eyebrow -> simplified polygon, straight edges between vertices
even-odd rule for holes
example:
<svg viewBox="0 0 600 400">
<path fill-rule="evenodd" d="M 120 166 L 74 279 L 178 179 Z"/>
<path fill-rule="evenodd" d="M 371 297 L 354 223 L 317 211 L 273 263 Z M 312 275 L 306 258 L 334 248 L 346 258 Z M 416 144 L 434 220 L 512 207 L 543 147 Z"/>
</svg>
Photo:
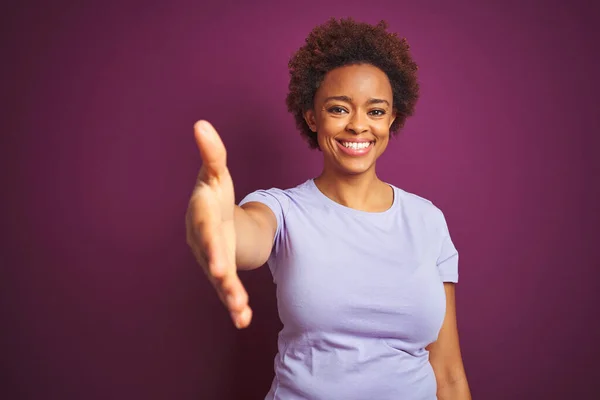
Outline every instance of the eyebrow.
<svg viewBox="0 0 600 400">
<path fill-rule="evenodd" d="M 328 97 L 323 101 L 326 102 L 333 100 L 336 100 L 345 102 L 349 103 L 353 102 L 351 98 L 347 96 L 330 96 L 332 97 Z M 390 103 L 387 100 L 383 99 L 372 98 L 367 101 L 367 104 L 379 104 L 384 103 L 388 105 L 389 107 Z"/>
</svg>

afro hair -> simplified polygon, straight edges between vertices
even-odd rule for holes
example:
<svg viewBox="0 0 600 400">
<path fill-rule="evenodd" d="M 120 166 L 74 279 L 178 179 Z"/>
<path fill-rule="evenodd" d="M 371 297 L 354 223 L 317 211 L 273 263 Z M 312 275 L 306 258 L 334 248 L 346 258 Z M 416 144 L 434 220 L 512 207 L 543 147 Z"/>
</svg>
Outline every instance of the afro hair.
<svg viewBox="0 0 600 400">
<path fill-rule="evenodd" d="M 294 115 L 296 124 L 301 133 L 307 140 L 311 148 L 318 148 L 317 134 L 311 131 L 304 118 L 305 111 L 312 109 L 316 91 L 328 72 L 339 67 L 355 64 L 370 64 L 382 70 L 390 80 L 393 96 L 393 109 L 397 116 L 389 130 L 395 134 L 403 127 L 407 117 L 412 115 L 419 95 L 419 86 L 417 80 L 417 66 L 410 55 L 409 46 L 405 38 L 400 38 L 394 33 L 387 32 L 388 25 L 384 20 L 375 25 L 358 22 L 350 18 L 337 20 L 333 18 L 325 23 L 314 28 L 309 34 L 304 45 L 293 55 L 289 63 L 289 71 L 290 75 L 289 90 L 286 100 L 288 111 Z"/>
</svg>

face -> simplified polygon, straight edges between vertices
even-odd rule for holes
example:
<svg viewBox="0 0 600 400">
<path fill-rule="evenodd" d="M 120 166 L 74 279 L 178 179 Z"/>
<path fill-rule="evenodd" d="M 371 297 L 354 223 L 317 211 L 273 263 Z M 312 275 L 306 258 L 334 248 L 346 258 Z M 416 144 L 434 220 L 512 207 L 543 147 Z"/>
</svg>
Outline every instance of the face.
<svg viewBox="0 0 600 400">
<path fill-rule="evenodd" d="M 318 144 L 324 155 L 325 167 L 346 175 L 354 175 L 374 171 L 376 159 L 384 152 L 389 140 L 389 130 L 395 118 L 392 106 L 393 96 L 391 86 L 386 74 L 378 68 L 367 64 L 343 66 L 327 73 L 315 96 L 313 110 L 308 110 L 305 114 L 305 120 L 312 131 L 317 133 Z"/>
</svg>

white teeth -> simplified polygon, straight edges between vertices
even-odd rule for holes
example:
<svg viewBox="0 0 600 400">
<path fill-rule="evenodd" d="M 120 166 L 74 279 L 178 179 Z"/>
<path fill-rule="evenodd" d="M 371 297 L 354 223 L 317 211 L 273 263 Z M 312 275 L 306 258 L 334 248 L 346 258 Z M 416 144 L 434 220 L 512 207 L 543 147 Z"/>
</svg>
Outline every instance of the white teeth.
<svg viewBox="0 0 600 400">
<path fill-rule="evenodd" d="M 359 142 L 361 143 L 353 142 L 342 142 L 343 146 L 345 146 L 345 147 L 357 150 L 360 149 L 364 149 L 370 146 L 371 142 Z"/>
</svg>

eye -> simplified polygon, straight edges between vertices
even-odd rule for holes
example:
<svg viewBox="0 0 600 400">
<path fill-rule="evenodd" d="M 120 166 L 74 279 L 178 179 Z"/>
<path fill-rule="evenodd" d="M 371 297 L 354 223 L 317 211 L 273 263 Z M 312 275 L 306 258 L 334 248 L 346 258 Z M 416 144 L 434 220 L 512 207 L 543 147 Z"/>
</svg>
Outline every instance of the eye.
<svg viewBox="0 0 600 400">
<path fill-rule="evenodd" d="M 377 110 L 371 110 L 369 113 L 369 115 L 379 117 L 385 115 L 386 113 L 385 111 L 380 109 L 375 109 Z"/>
<path fill-rule="evenodd" d="M 337 106 L 336 106 L 329 108 L 328 111 L 329 112 L 333 114 L 340 114 L 347 113 L 347 112 L 344 108 Z"/>
</svg>

